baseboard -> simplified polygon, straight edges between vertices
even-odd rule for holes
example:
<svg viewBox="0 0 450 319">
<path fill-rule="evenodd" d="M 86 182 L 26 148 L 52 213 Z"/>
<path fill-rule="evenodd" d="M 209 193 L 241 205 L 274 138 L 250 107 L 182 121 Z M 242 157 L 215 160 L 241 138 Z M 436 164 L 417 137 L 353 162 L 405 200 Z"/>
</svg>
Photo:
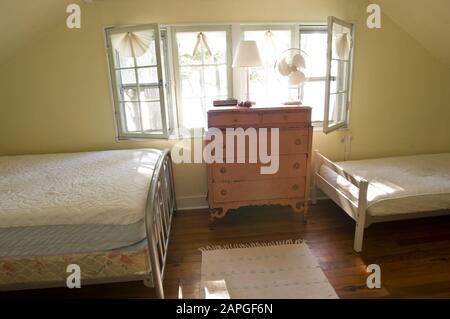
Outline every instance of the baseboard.
<svg viewBox="0 0 450 319">
<path fill-rule="evenodd" d="M 198 196 L 188 196 L 178 197 L 177 200 L 177 210 L 183 210 L 202 209 L 206 209 L 209 207 L 207 202 L 206 195 L 200 195 Z"/>
</svg>

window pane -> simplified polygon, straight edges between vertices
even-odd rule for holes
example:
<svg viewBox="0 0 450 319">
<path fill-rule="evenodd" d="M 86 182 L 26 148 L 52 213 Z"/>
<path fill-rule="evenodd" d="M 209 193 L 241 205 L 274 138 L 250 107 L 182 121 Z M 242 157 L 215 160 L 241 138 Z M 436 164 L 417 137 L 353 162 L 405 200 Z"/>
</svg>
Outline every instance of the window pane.
<svg viewBox="0 0 450 319">
<path fill-rule="evenodd" d="M 138 99 L 138 93 L 137 95 L 138 90 L 137 87 L 130 87 L 126 88 L 123 88 L 120 97 L 121 101 L 137 101 Z"/>
<path fill-rule="evenodd" d="M 149 68 L 139 68 L 138 71 L 139 83 L 142 84 L 158 83 L 158 79 L 157 68 L 155 67 L 151 67 Z"/>
<path fill-rule="evenodd" d="M 212 55 L 207 52 L 205 47 L 203 48 L 205 53 L 205 63 L 210 64 L 226 64 L 227 58 L 226 32 L 222 31 L 216 32 L 203 32 L 206 37 L 208 45 L 211 51 Z"/>
<path fill-rule="evenodd" d="M 177 40 L 179 64 L 182 65 L 194 65 L 192 64 L 198 65 L 202 64 L 202 55 L 201 50 L 198 50 L 194 56 L 192 55 L 194 50 L 195 45 L 197 40 L 197 32 L 181 32 L 176 35 Z"/>
<path fill-rule="evenodd" d="M 200 128 L 205 126 L 206 118 L 206 114 L 205 109 L 203 106 L 203 102 L 201 98 L 186 98 L 181 102 L 183 103 L 182 118 L 184 127 L 189 128 Z"/>
<path fill-rule="evenodd" d="M 197 128 L 206 127 L 206 113 L 209 108 L 212 108 L 212 101 L 216 99 L 223 99 L 228 97 L 228 77 L 229 77 L 227 64 L 228 60 L 227 51 L 227 31 L 202 31 L 200 36 L 200 31 L 190 32 L 181 31 L 176 33 L 177 46 L 178 50 L 178 69 L 180 90 L 179 94 L 180 100 L 180 109 L 182 125 L 187 128 Z"/>
<path fill-rule="evenodd" d="M 286 50 L 292 47 L 291 30 L 256 30 L 254 31 L 244 31 L 244 40 L 253 40 L 257 42 L 264 65 L 259 68 L 252 68 L 250 72 L 250 98 L 259 104 L 264 105 L 278 103 L 297 98 L 296 90 L 291 90 L 280 83 L 277 79 L 277 75 L 274 69 L 274 63 L 279 55 Z"/>
<path fill-rule="evenodd" d="M 135 58 L 138 66 L 155 65 L 156 63 L 155 34 L 153 29 L 149 29 L 143 30 L 128 31 L 120 33 L 111 34 L 111 42 L 115 59 L 115 67 L 118 68 L 135 67 Z"/>
<path fill-rule="evenodd" d="M 166 88 L 162 89 L 159 85 L 159 73 L 169 72 L 161 56 L 162 64 L 158 65 L 160 52 L 156 50 L 156 40 L 161 40 L 161 50 L 167 51 L 167 37 L 163 35 L 160 39 L 159 34 L 165 34 L 165 30 L 158 31 L 159 25 L 150 25 L 144 29 L 134 27 L 116 28 L 112 30 L 107 30 L 109 48 L 111 70 L 114 75 L 115 101 L 120 138 L 128 138 L 132 136 L 147 137 L 153 134 L 159 136 L 166 135 L 166 123 L 161 120 L 166 117 L 164 104 Z M 165 66 L 165 70 L 157 71 Z"/>
<path fill-rule="evenodd" d="M 130 56 L 122 56 L 119 52 L 118 50 L 114 50 L 116 59 L 115 60 L 115 67 L 118 68 L 123 68 L 134 67 L 134 58 Z"/>
<path fill-rule="evenodd" d="M 315 32 L 313 33 L 309 32 L 301 33 L 301 37 L 300 41 L 301 45 L 301 49 L 307 53 L 308 57 L 308 62 L 313 66 L 309 69 L 311 70 L 311 77 L 326 77 L 326 66 L 327 44 L 327 35 L 325 31 L 323 32 Z"/>
<path fill-rule="evenodd" d="M 117 71 L 117 75 L 118 81 L 122 84 L 136 84 L 136 80 L 135 69 L 125 69 L 127 70 L 123 70 Z"/>
<path fill-rule="evenodd" d="M 127 131 L 130 132 L 137 132 L 141 131 L 140 119 L 139 108 L 139 103 L 137 102 L 128 102 L 123 104 L 123 107 L 125 115 L 125 123 L 124 123 Z"/>
<path fill-rule="evenodd" d="M 137 66 L 141 67 L 144 66 L 156 65 L 157 64 L 156 57 L 155 41 L 152 41 L 150 45 L 148 50 L 142 55 L 136 58 Z"/>
<path fill-rule="evenodd" d="M 345 121 L 346 117 L 346 109 L 347 109 L 345 105 L 346 101 L 346 97 L 347 93 L 340 93 L 338 94 L 330 94 L 329 109 L 329 115 L 328 113 L 329 121 L 329 126 L 332 126 L 342 122 Z"/>
<path fill-rule="evenodd" d="M 177 39 L 179 62 L 180 65 L 189 65 L 212 64 L 224 64 L 227 60 L 227 56 L 226 31 L 216 31 L 212 32 L 202 32 L 206 38 L 207 45 L 211 51 L 210 55 L 204 42 L 201 40 L 194 55 L 194 50 L 198 41 L 199 32 L 179 32 L 176 37 Z"/>
<path fill-rule="evenodd" d="M 143 101 L 152 101 L 159 100 L 160 96 L 159 91 L 159 87 L 149 87 L 145 88 L 141 87 L 140 90 L 140 100 Z"/>
<path fill-rule="evenodd" d="M 303 91 L 303 105 L 312 107 L 312 122 L 319 122 L 323 121 L 324 114 L 325 94 L 325 81 L 312 81 L 305 83 Z"/>
<path fill-rule="evenodd" d="M 345 26 L 333 22 L 332 47 L 332 59 L 348 60 L 349 58 L 351 46 L 351 30 Z"/>
<path fill-rule="evenodd" d="M 201 67 L 181 67 L 180 70 L 181 89 L 181 93 L 182 97 L 201 97 L 203 92 L 201 83 L 202 71 Z"/>
<path fill-rule="evenodd" d="M 348 90 L 347 72 L 348 62 L 334 60 L 332 61 L 331 62 L 331 71 L 330 76 L 331 74 L 330 85 L 330 93 L 336 93 L 346 91 Z"/>
<path fill-rule="evenodd" d="M 211 96 L 226 95 L 228 90 L 227 89 L 227 67 L 224 65 L 220 66 L 213 66 L 205 67 L 204 71 L 205 83 L 205 96 Z"/>
<path fill-rule="evenodd" d="M 162 131 L 162 123 L 160 103 L 159 101 L 157 102 L 141 102 L 141 108 L 143 123 L 143 131 L 148 133 L 158 131 Z"/>
</svg>

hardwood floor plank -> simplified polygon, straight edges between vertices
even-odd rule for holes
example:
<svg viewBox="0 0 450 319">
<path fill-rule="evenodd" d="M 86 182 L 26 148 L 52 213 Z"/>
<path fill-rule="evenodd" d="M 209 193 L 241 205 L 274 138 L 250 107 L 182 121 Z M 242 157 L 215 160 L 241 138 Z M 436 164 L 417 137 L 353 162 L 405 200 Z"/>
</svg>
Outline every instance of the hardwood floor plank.
<svg viewBox="0 0 450 319">
<path fill-rule="evenodd" d="M 198 249 L 203 246 L 262 241 L 266 242 L 289 239 L 304 239 L 317 259 L 323 271 L 341 298 L 450 298 L 450 216 L 376 224 L 366 230 L 363 254 L 353 253 L 354 222 L 331 201 L 324 201 L 312 207 L 308 222 L 305 226 L 288 208 L 274 206 L 245 208 L 229 213 L 225 218 L 210 225 L 207 210 L 180 211 L 174 216 L 164 283 L 167 298 L 178 298 L 181 290 L 182 298 L 203 298 L 203 293 L 200 286 L 201 272 L 201 253 Z M 112 298 L 155 298 L 154 290 L 147 288 L 140 282 L 91 286 L 87 286 L 77 291 L 62 288 L 4 293 L 0 296 L 17 297 Z M 367 275 L 366 270 L 368 264 L 379 264 L 382 272 L 382 289 L 367 289 L 366 284 Z"/>
</svg>

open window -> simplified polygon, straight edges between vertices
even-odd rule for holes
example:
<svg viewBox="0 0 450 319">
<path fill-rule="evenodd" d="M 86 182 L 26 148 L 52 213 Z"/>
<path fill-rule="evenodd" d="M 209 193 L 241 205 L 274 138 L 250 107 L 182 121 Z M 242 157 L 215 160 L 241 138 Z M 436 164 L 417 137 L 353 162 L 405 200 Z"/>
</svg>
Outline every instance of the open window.
<svg viewBox="0 0 450 319">
<path fill-rule="evenodd" d="M 323 131 L 327 134 L 340 128 L 348 126 L 351 91 L 351 79 L 353 56 L 353 49 L 354 29 L 353 24 L 340 20 L 334 17 L 328 17 L 328 24 L 327 67 L 326 73 L 324 114 Z"/>
<path fill-rule="evenodd" d="M 113 90 L 115 110 L 119 139 L 124 139 L 140 137 L 168 138 L 168 126 L 166 114 L 163 63 L 161 36 L 159 26 L 154 24 L 144 26 L 111 28 L 106 29 L 106 37 Z"/>
</svg>

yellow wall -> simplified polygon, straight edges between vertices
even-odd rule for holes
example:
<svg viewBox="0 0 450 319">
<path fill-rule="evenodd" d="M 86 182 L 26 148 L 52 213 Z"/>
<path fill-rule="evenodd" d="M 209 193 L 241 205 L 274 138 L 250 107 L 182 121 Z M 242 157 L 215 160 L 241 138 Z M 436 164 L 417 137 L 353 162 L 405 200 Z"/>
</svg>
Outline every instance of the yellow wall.
<svg viewBox="0 0 450 319">
<path fill-rule="evenodd" d="M 365 8 L 359 0 L 226 0 L 196 0 L 186 1 L 164 0 L 109 0 L 83 6 L 82 30 L 69 30 L 62 24 L 51 30 L 39 41 L 31 42 L 0 66 L 0 135 L 0 155 L 32 153 L 64 152 L 143 147 L 169 147 L 174 141 L 116 142 L 102 27 L 114 25 L 137 24 L 154 22 L 163 23 L 302 21 L 325 21 L 328 14 L 355 22 L 357 26 L 351 128 L 352 138 L 350 158 L 359 158 L 441 151 L 450 151 L 448 121 L 450 117 L 450 93 L 446 92 L 450 84 L 450 69 L 434 60 L 429 53 L 399 27 L 384 16 L 382 30 L 368 30 L 365 26 Z M 178 196 L 204 195 L 206 191 L 206 170 L 203 164 L 184 164 L 175 166 L 175 179 Z M 318 132 L 314 138 L 314 146 L 333 159 L 344 159 L 344 147 L 341 140 L 345 132 L 337 132 L 326 136 Z"/>
</svg>

